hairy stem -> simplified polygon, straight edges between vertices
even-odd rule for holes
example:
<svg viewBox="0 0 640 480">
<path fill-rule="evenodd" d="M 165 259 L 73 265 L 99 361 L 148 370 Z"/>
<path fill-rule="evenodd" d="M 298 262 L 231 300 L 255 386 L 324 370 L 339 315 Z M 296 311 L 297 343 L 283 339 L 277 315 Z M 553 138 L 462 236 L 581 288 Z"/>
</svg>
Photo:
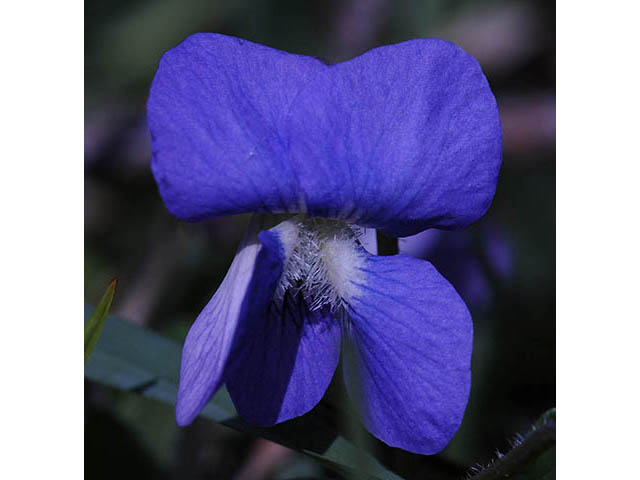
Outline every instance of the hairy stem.
<svg viewBox="0 0 640 480">
<path fill-rule="evenodd" d="M 522 443 L 513 448 L 513 449 L 480 472 L 470 478 L 474 480 L 496 480 L 506 478 L 511 474 L 516 472 L 555 444 L 555 420 L 551 420 L 537 427 L 526 436 Z"/>
</svg>

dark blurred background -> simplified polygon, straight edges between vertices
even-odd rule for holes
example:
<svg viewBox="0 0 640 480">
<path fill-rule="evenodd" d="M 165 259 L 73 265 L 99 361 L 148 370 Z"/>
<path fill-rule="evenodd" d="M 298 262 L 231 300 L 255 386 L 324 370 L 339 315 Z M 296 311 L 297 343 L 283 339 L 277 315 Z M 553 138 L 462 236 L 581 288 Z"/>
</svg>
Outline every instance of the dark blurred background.
<svg viewBox="0 0 640 480">
<path fill-rule="evenodd" d="M 386 451 L 384 461 L 406 478 L 460 478 L 471 464 L 488 462 L 496 450 L 504 451 L 515 433 L 524 432 L 546 409 L 555 406 L 555 6 L 554 2 L 443 0 L 349 0 L 345 1 L 243 0 L 115 0 L 85 4 L 85 300 L 96 303 L 113 277 L 119 280 L 113 314 L 182 342 L 191 323 L 217 288 L 232 260 L 246 217 L 223 218 L 195 225 L 176 220 L 165 210 L 150 171 L 150 144 L 145 121 L 145 100 L 160 55 L 194 32 L 221 32 L 295 53 L 317 56 L 331 63 L 348 59 L 376 46 L 419 37 L 437 37 L 452 41 L 478 58 L 498 100 L 504 132 L 504 160 L 495 200 L 486 217 L 464 232 L 430 232 L 399 243 L 406 252 L 429 259 L 458 289 L 473 313 L 475 330 L 472 393 L 461 429 L 446 450 L 434 458 Z M 185 429 L 176 427 L 171 407 L 138 396 L 85 382 L 85 468 L 89 478 L 228 479 L 338 478 L 336 474 L 300 454 L 202 419 Z"/>
</svg>

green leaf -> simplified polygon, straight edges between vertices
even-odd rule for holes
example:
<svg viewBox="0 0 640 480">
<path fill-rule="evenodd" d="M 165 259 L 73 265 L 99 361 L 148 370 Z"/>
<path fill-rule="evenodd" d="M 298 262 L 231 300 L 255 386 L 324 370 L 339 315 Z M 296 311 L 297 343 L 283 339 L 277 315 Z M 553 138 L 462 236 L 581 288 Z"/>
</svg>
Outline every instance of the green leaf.
<svg viewBox="0 0 640 480">
<path fill-rule="evenodd" d="M 555 480 L 555 407 L 543 414 L 536 422 L 525 436 L 520 436 L 515 439 L 513 448 L 507 453 L 503 455 L 484 468 L 478 469 L 477 473 L 470 478 L 474 480 L 490 480 L 508 478 L 516 480 Z"/>
<path fill-rule="evenodd" d="M 98 305 L 86 321 L 84 331 L 84 359 L 85 365 L 96 345 L 103 329 L 104 323 L 112 303 L 114 297 L 117 284 L 117 279 L 112 280 Z"/>
<path fill-rule="evenodd" d="M 85 367 L 85 377 L 93 381 L 123 390 L 135 392 L 170 405 L 175 405 L 178 385 L 181 347 L 172 341 L 150 330 L 142 328 L 110 316 L 99 343 Z M 269 428 L 256 427 L 243 420 L 237 413 L 225 388 L 222 388 L 205 407 L 200 415 L 240 431 L 265 438 L 303 453 L 343 474 L 363 473 L 373 478 L 384 480 L 396 480 L 402 478 L 387 469 L 370 454 L 360 449 L 338 431 L 337 424 L 338 413 L 330 405 L 322 403 L 306 415 Z"/>
</svg>

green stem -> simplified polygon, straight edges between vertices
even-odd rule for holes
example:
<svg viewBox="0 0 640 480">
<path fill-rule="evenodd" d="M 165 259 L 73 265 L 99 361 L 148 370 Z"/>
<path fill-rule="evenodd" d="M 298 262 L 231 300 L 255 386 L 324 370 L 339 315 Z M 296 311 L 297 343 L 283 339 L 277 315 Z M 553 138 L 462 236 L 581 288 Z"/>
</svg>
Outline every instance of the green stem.
<svg viewBox="0 0 640 480">
<path fill-rule="evenodd" d="M 377 243 L 378 255 L 382 256 L 386 256 L 395 255 L 399 253 L 398 243 L 398 239 L 390 236 L 386 234 L 379 230 L 376 231 L 377 239 Z"/>
</svg>

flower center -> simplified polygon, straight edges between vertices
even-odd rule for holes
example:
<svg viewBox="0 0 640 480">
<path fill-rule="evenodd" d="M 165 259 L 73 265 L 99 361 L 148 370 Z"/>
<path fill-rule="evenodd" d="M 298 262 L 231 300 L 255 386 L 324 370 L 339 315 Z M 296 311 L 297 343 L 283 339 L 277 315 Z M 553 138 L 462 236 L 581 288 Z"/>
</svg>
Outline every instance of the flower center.
<svg viewBox="0 0 640 480">
<path fill-rule="evenodd" d="M 363 274 L 361 270 L 365 255 L 358 239 L 361 233 L 358 227 L 352 226 L 341 220 L 327 219 L 318 217 L 308 218 L 300 214 L 280 224 L 273 229 L 278 231 L 285 250 L 286 264 L 273 298 L 281 306 L 286 293 L 293 295 L 301 294 L 310 309 L 314 311 L 327 306 L 334 312 L 358 292 L 357 284 L 361 283 Z"/>
</svg>

